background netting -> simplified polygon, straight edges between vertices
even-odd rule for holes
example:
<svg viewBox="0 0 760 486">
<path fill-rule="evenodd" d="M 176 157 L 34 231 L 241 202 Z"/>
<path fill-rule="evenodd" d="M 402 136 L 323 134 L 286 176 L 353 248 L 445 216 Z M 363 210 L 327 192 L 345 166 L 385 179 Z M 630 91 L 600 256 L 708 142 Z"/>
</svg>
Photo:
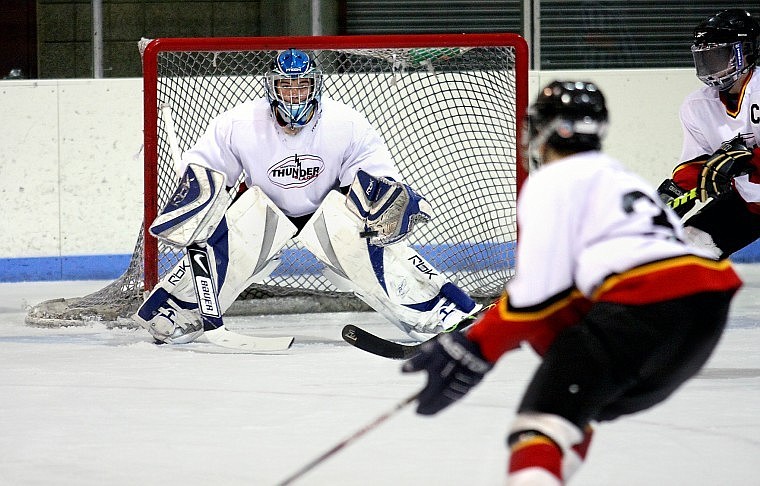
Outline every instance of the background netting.
<svg viewBox="0 0 760 486">
<path fill-rule="evenodd" d="M 516 235 L 515 211 L 518 175 L 516 126 L 518 117 L 516 50 L 512 45 L 480 47 L 437 47 L 433 44 L 420 48 L 340 49 L 313 49 L 324 75 L 324 96 L 339 100 L 361 111 L 384 138 L 405 181 L 426 197 L 434 207 L 434 221 L 417 227 L 409 242 L 434 266 L 476 299 L 489 300 L 498 296 L 512 273 Z M 270 49 L 212 50 L 208 49 L 156 51 L 156 93 L 146 93 L 146 114 L 155 112 L 156 134 L 155 154 L 146 138 L 146 200 L 156 203 L 146 205 L 145 220 L 151 222 L 175 188 L 178 177 L 173 167 L 166 126 L 166 111 L 171 114 L 179 147 L 184 152 L 198 139 L 214 116 L 244 101 L 264 96 L 263 78 L 278 50 Z M 129 325 L 128 318 L 142 302 L 143 293 L 178 262 L 183 255 L 155 241 L 140 230 L 131 262 L 123 275 L 107 287 L 80 299 L 48 301 L 30 310 L 26 322 L 37 325 L 73 324 L 94 319 Z M 362 302 L 336 289 L 321 273 L 322 265 L 302 247 L 292 242 L 282 250 L 281 264 L 266 281 L 245 291 L 227 314 L 331 311 L 367 309 Z"/>
</svg>

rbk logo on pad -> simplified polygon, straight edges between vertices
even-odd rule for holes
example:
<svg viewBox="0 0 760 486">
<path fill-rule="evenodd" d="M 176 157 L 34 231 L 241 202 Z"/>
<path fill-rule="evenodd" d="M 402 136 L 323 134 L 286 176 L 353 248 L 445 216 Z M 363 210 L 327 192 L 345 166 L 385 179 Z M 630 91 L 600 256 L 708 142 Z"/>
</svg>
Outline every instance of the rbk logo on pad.
<svg viewBox="0 0 760 486">
<path fill-rule="evenodd" d="M 282 160 L 273 165 L 268 172 L 268 177 L 271 182 L 276 185 L 283 188 L 299 188 L 307 186 L 315 180 L 324 170 L 324 162 L 320 157 L 313 155 L 301 155 L 295 154 L 295 155 Z"/>
</svg>

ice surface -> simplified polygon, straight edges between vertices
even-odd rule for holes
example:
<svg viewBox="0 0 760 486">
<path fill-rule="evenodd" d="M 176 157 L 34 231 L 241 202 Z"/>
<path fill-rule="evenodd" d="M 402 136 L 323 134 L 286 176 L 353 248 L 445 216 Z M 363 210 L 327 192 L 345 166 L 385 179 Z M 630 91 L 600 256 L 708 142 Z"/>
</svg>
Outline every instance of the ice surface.
<svg viewBox="0 0 760 486">
<path fill-rule="evenodd" d="M 102 286 L 104 282 L 49 282 L 0 285 L 0 485 L 274 485 L 419 389 L 424 376 L 400 374 L 400 363 L 370 355 L 344 344 L 339 336 L 342 325 L 353 322 L 388 338 L 404 337 L 374 313 L 358 313 L 230 318 L 227 326 L 244 334 L 297 336 L 293 349 L 279 355 L 236 354 L 204 343 L 172 348 L 154 346 L 145 330 L 106 329 L 103 325 L 57 329 L 36 329 L 23 325 L 24 307 L 48 298 L 81 296 Z M 599 426 L 586 464 L 571 484 L 608 486 L 679 485 L 760 485 L 760 265 L 738 266 L 746 282 L 733 307 L 731 323 L 719 347 L 703 372 L 665 403 L 649 411 Z M 406 409 L 303 476 L 298 485 L 503 485 L 507 453 L 503 440 L 524 386 L 539 360 L 527 350 L 507 355 L 477 388 L 461 402 L 433 418 L 423 418 Z"/>
</svg>

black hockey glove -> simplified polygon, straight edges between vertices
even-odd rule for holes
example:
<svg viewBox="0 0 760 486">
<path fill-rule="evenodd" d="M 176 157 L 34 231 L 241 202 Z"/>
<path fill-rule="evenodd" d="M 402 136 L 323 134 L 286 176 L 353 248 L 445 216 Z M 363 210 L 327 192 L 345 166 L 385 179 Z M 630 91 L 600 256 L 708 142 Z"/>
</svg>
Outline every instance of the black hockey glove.
<svg viewBox="0 0 760 486">
<path fill-rule="evenodd" d="M 718 198 L 730 193 L 733 189 L 732 184 L 733 178 L 750 172 L 754 169 L 750 162 L 754 153 L 746 146 L 741 135 L 737 135 L 734 139 L 724 142 L 721 146 L 704 164 L 698 178 L 697 188 L 700 201 L 704 202 L 710 198 Z"/>
<path fill-rule="evenodd" d="M 425 415 L 432 415 L 440 411 L 461 398 L 473 387 L 479 383 L 487 372 L 491 370 L 493 366 L 484 359 L 477 344 L 467 339 L 465 335 L 459 332 L 441 333 L 435 338 L 427 342 L 422 346 L 419 354 L 404 363 L 402 371 L 406 373 L 425 370 L 428 374 L 428 380 L 425 386 L 418 396 L 417 414 Z"/>
</svg>

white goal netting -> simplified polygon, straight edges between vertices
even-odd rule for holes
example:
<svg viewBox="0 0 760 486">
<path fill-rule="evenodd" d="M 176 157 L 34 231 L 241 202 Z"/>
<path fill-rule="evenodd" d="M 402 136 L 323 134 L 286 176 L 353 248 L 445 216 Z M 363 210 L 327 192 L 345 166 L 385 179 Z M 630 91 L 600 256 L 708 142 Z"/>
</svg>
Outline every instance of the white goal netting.
<svg viewBox="0 0 760 486">
<path fill-rule="evenodd" d="M 145 221 L 150 224 L 176 186 L 177 176 L 174 172 L 163 109 L 170 109 L 180 151 L 191 147 L 214 116 L 246 100 L 264 96 L 263 78 L 278 50 L 293 47 L 307 50 L 317 57 L 324 75 L 324 95 L 341 101 L 363 112 L 385 139 L 405 181 L 428 199 L 436 213 L 433 221 L 416 229 L 409 242 L 432 264 L 475 298 L 484 301 L 497 297 L 512 274 L 516 238 L 515 207 L 518 188 L 523 174 L 518 162 L 518 128 L 527 100 L 527 50 L 521 37 L 511 34 L 481 35 L 385 36 L 305 38 L 159 39 L 144 43 L 145 115 Z M 141 229 L 129 267 L 119 279 L 100 291 L 78 299 L 49 301 L 33 307 L 27 317 L 28 324 L 56 326 L 99 320 L 126 325 L 148 291 L 183 255 L 161 244 Z M 289 244 L 281 254 L 282 265 L 263 283 L 244 292 L 228 313 L 263 313 L 355 310 L 367 308 L 353 296 L 339 292 L 321 274 L 322 265 L 300 245 Z"/>
</svg>

